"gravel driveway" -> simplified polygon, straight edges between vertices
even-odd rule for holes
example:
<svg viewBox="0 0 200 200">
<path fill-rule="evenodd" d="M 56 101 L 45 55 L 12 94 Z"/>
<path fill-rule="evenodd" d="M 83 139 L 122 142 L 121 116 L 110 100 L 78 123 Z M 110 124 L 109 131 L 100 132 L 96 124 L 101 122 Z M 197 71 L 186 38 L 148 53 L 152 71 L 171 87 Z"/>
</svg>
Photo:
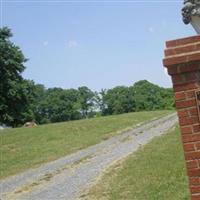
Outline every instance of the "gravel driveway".
<svg viewBox="0 0 200 200">
<path fill-rule="evenodd" d="M 81 150 L 76 153 L 72 154 L 60 159 L 43 165 L 37 169 L 33 169 L 12 177 L 0 181 L 1 196 L 1 200 L 70 200 L 78 198 L 82 192 L 91 186 L 104 170 L 115 162 L 123 158 L 137 150 L 140 146 L 145 144 L 150 141 L 154 137 L 163 134 L 177 123 L 177 117 L 175 113 L 168 116 L 148 123 L 132 130 L 117 135 L 107 140 L 83 150 Z"/>
</svg>

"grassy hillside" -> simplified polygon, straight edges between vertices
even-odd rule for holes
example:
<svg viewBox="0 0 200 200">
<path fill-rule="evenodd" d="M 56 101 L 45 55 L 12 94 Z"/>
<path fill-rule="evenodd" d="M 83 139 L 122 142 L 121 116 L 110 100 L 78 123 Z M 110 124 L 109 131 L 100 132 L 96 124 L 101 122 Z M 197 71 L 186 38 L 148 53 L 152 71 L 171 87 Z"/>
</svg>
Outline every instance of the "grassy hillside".
<svg viewBox="0 0 200 200">
<path fill-rule="evenodd" d="M 130 156 L 123 162 L 117 164 L 109 169 L 98 183 L 89 192 L 83 199 L 92 200 L 140 200 L 190 200 L 189 196 L 188 185 L 185 168 L 182 148 L 180 140 L 180 136 L 178 128 L 167 134 L 157 138 L 135 153 Z"/>
<path fill-rule="evenodd" d="M 171 111 L 155 111 L 153 112 L 146 112 L 132 113 L 113 116 L 104 117 L 60 123 L 45 125 L 34 128 L 20 128 L 5 130 L 0 132 L 1 145 L 0 148 L 1 161 L 0 170 L 1 174 L 0 175 L 1 178 L 20 172 L 29 168 L 38 166 L 42 163 L 50 161 L 100 142 L 102 140 L 106 139 L 115 134 L 123 130 L 128 129 L 152 119 L 157 118 L 170 113 Z"/>
</svg>

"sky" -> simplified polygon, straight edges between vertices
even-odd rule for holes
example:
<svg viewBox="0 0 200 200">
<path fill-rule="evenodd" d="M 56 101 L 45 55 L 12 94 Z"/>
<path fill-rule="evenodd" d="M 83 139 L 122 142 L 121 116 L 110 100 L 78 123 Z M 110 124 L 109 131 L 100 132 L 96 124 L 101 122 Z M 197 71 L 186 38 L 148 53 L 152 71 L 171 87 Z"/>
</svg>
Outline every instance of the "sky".
<svg viewBox="0 0 200 200">
<path fill-rule="evenodd" d="M 119 85 L 130 86 L 134 84 L 134 82 L 145 79 L 163 87 L 171 87 L 171 82 L 170 78 L 164 70 L 162 62 L 164 56 L 165 42 L 169 40 L 190 36 L 196 34 L 190 25 L 187 26 L 182 23 L 181 11 L 183 0 L 176 1 L 158 0 L 142 0 L 138 1 L 134 0 L 110 0 L 104 1 L 96 0 L 75 0 L 71 1 L 67 0 L 53 1 L 39 0 L 1 0 L 1 26 L 7 26 L 12 29 L 13 35 L 12 41 L 21 48 L 25 56 L 29 59 L 26 64 L 26 69 L 23 73 L 24 78 L 33 80 L 37 83 L 44 84 L 46 88 L 54 87 L 71 88 L 76 88 L 82 86 L 86 86 L 93 90 L 99 91 L 104 88 L 112 88 Z"/>
</svg>

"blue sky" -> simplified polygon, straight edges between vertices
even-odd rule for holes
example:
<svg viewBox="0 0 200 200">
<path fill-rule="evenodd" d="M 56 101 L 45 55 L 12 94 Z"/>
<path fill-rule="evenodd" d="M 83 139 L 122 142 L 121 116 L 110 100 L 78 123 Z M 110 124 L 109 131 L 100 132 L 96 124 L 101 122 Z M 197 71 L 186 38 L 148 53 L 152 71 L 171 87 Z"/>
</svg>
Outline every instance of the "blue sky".
<svg viewBox="0 0 200 200">
<path fill-rule="evenodd" d="M 33 80 L 37 83 L 41 83 L 48 87 L 76 88 L 85 85 L 94 90 L 99 90 L 102 88 L 111 88 L 115 86 L 122 85 L 131 86 L 135 81 L 146 79 L 154 83 L 164 87 L 171 87 L 171 80 L 166 74 L 162 65 L 163 53 L 165 46 L 165 41 L 196 34 L 191 27 L 183 24 L 180 11 L 182 7 L 183 1 L 133 1 L 72 1 L 22 1 L 6 0 L 1 3 L 2 7 L 1 20 L 3 26 L 9 26 L 14 34 L 13 41 L 20 46 L 26 56 L 29 60 L 26 64 L 27 68 L 23 74 L 24 77 Z"/>
</svg>

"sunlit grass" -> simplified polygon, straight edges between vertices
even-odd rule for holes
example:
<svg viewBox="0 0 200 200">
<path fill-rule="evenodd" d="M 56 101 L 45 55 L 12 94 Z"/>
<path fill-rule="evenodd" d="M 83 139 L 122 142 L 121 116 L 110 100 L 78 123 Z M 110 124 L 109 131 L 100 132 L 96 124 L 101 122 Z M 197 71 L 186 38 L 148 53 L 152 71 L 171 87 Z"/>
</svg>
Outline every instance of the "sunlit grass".
<svg viewBox="0 0 200 200">
<path fill-rule="evenodd" d="M 142 112 L 125 114 L 119 115 L 74 121 L 69 122 L 44 125 L 33 128 L 20 128 L 5 130 L 0 132 L 1 145 L 0 149 L 1 157 L 0 171 L 1 171 L 0 177 L 2 178 L 25 170 L 29 168 L 38 166 L 43 163 L 56 159 L 99 142 L 125 129 L 134 127 L 136 125 L 167 114 L 173 111 L 155 111 L 153 112 Z"/>
<path fill-rule="evenodd" d="M 122 162 L 117 164 L 109 169 L 102 178 L 89 192 L 90 193 L 81 199 L 88 200 L 189 200 L 188 182 L 187 180 L 182 147 L 180 140 L 179 128 L 176 129 L 167 134 L 155 139 L 135 153 L 130 156 Z"/>
</svg>

